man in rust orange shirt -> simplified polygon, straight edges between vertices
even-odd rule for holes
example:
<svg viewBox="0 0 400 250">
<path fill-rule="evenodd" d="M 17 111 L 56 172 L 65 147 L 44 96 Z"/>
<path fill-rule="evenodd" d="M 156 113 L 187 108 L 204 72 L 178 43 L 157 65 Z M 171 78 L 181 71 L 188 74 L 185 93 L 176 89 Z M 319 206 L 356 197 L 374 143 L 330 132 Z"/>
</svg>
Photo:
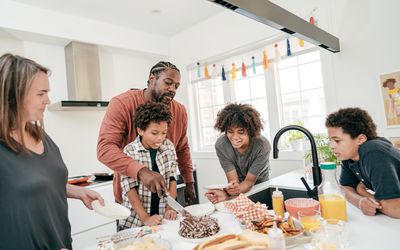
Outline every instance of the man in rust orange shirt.
<svg viewBox="0 0 400 250">
<path fill-rule="evenodd" d="M 109 104 L 101 126 L 99 136 L 97 148 L 97 154 L 98 160 L 113 170 L 114 170 L 114 195 L 117 202 L 121 202 L 122 198 L 121 194 L 120 175 L 122 174 L 141 181 L 151 192 L 157 192 L 160 197 L 166 188 L 165 182 L 162 176 L 158 173 L 152 171 L 123 153 L 123 148 L 135 139 L 137 135 L 133 122 L 134 113 L 137 107 L 146 102 L 162 102 L 169 105 L 172 115 L 172 119 L 167 132 L 167 138 L 172 141 L 175 147 L 178 159 L 178 166 L 181 174 L 186 185 L 185 190 L 185 200 L 186 204 L 193 204 L 195 200 L 193 169 L 187 135 L 187 113 L 185 107 L 180 103 L 173 99 L 180 84 L 180 71 L 176 66 L 168 62 L 159 62 L 151 68 L 146 88 L 142 90 L 130 90 L 112 98 Z"/>
</svg>

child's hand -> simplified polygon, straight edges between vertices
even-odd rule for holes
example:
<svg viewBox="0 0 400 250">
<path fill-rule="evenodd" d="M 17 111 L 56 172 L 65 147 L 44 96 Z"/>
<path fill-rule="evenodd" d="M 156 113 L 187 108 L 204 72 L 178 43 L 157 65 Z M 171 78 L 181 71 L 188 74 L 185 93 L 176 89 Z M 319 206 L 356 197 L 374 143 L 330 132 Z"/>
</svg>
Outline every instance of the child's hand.
<svg viewBox="0 0 400 250">
<path fill-rule="evenodd" d="M 239 183 L 236 181 L 232 181 L 231 183 L 230 181 L 228 188 L 227 186 L 226 191 L 229 195 L 234 196 L 238 195 L 240 194 L 240 190 Z"/>
<path fill-rule="evenodd" d="M 150 216 L 143 221 L 143 223 L 147 226 L 153 226 L 161 224 L 162 218 L 160 215 L 157 214 L 155 215 Z"/>
<path fill-rule="evenodd" d="M 218 203 L 222 201 L 224 201 L 228 199 L 228 193 L 223 190 L 218 190 L 214 189 L 216 190 L 208 190 L 205 194 L 205 195 L 209 200 L 210 201 L 214 204 Z"/>
<path fill-rule="evenodd" d="M 168 220 L 176 220 L 177 218 L 177 214 L 175 210 L 171 209 L 167 209 L 165 213 L 164 218 Z"/>
</svg>

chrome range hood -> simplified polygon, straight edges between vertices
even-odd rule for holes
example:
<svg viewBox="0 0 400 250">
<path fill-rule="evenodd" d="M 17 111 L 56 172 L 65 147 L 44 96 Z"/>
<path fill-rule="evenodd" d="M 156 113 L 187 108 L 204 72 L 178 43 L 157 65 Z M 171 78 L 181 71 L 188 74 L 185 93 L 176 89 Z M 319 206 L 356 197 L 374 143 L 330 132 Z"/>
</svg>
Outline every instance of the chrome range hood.
<svg viewBox="0 0 400 250">
<path fill-rule="evenodd" d="M 207 0 L 213 2 L 240 14 L 277 29 L 316 45 L 334 53 L 340 52 L 339 39 L 316 26 L 310 24 L 306 21 L 277 5 L 267 0 Z"/>
<path fill-rule="evenodd" d="M 108 101 L 100 101 L 102 98 L 99 60 L 98 51 L 98 47 L 95 45 L 78 42 L 70 42 L 65 48 L 66 71 L 67 75 L 68 99 L 49 105 L 49 110 L 61 111 L 62 110 L 104 110 L 108 105 Z"/>
</svg>

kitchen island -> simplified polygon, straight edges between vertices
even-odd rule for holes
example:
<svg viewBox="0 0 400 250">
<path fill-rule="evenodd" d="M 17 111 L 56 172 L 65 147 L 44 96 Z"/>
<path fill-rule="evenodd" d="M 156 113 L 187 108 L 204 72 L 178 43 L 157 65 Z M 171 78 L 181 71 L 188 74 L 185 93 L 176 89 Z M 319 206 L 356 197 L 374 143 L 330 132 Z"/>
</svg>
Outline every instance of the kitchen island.
<svg viewBox="0 0 400 250">
<path fill-rule="evenodd" d="M 347 208 L 348 220 L 346 225 L 349 232 L 350 246 L 346 249 L 353 250 L 399 249 L 396 237 L 399 237 L 400 219 L 394 219 L 382 214 L 374 216 L 364 216 L 360 210 L 347 202 Z M 259 193 L 271 187 L 275 187 L 306 191 L 299 178 L 303 175 L 303 171 L 297 170 L 278 177 L 274 178 L 269 181 L 255 185 L 247 194 L 249 196 Z M 161 230 L 159 232 L 162 237 L 170 242 L 172 246 L 172 250 L 184 250 L 193 249 L 196 245 L 196 243 L 189 242 L 178 236 L 179 221 L 168 221 L 164 220 L 164 224 L 160 226 Z M 221 233 L 240 233 L 241 229 L 238 221 L 234 218 L 232 214 L 217 212 L 212 213 L 219 221 L 221 229 Z M 304 249 L 303 245 L 299 245 L 291 249 L 297 250 Z"/>
<path fill-rule="evenodd" d="M 396 238 L 399 237 L 400 225 L 400 219 L 395 219 L 382 214 L 379 214 L 375 216 L 366 216 L 357 208 L 347 201 L 347 214 L 348 220 L 346 224 L 349 233 L 350 245 L 348 249 L 360 250 L 393 249 L 400 249 L 398 241 Z M 306 191 L 300 179 L 304 174 L 303 170 L 296 170 L 272 179 L 268 182 L 262 183 L 255 186 L 249 193 L 249 195 L 259 192 L 269 187 L 275 187 L 300 190 Z M 295 249 L 305 249 L 301 247 L 294 248 Z"/>
</svg>

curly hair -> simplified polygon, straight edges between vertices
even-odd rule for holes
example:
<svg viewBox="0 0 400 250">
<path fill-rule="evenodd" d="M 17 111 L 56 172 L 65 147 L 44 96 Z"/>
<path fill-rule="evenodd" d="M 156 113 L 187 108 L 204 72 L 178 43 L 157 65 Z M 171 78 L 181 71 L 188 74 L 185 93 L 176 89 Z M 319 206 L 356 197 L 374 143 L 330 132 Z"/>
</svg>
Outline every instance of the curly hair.
<svg viewBox="0 0 400 250">
<path fill-rule="evenodd" d="M 162 122 L 166 122 L 169 124 L 171 120 L 171 113 L 168 106 L 162 103 L 154 102 L 150 102 L 141 105 L 137 108 L 135 113 L 134 120 L 134 124 L 135 128 L 139 128 L 142 130 L 146 130 L 150 123 L 153 122 L 158 123 Z"/>
<path fill-rule="evenodd" d="M 363 134 L 367 137 L 367 140 L 375 139 L 377 136 L 376 125 L 367 111 L 363 110 L 359 108 L 343 108 L 345 109 L 340 109 L 336 112 L 329 114 L 325 121 L 325 125 L 327 128 L 332 127 L 338 127 L 342 128 L 343 132 L 349 134 L 352 139 L 356 138 L 358 135 Z"/>
<path fill-rule="evenodd" d="M 259 112 L 254 108 L 250 105 L 246 104 L 228 104 L 227 106 L 218 112 L 217 117 L 216 124 L 215 122 L 214 128 L 221 132 L 227 132 L 230 128 L 235 127 L 247 129 L 246 130 L 250 138 L 253 138 L 260 135 L 263 124 L 261 120 Z"/>
</svg>

